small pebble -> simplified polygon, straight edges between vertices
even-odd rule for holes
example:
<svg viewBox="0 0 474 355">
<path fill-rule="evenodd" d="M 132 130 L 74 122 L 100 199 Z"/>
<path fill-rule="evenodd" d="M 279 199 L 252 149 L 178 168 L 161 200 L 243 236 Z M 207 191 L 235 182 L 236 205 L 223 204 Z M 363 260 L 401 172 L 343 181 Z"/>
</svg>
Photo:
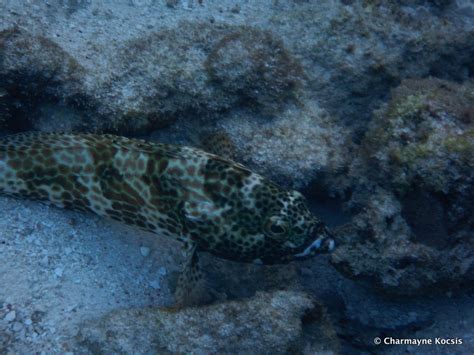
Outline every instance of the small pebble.
<svg viewBox="0 0 474 355">
<path fill-rule="evenodd" d="M 31 325 L 33 323 L 31 319 L 29 318 L 27 319 L 26 319 L 24 323 L 26 323 L 24 324 L 28 326 Z"/>
<path fill-rule="evenodd" d="M 158 270 L 158 274 L 162 276 L 166 275 L 167 273 L 167 271 L 165 267 L 161 266 Z"/>
<path fill-rule="evenodd" d="M 18 332 L 23 328 L 22 324 L 19 322 L 15 322 L 13 326 L 13 331 Z"/>
<path fill-rule="evenodd" d="M 36 237 L 31 235 L 27 237 L 26 236 L 25 241 L 29 243 L 33 243 L 36 242 Z"/>
<path fill-rule="evenodd" d="M 142 255 L 142 256 L 146 257 L 148 256 L 150 252 L 150 248 L 146 247 L 140 247 L 140 251 Z"/>
<path fill-rule="evenodd" d="M 16 312 L 14 311 L 9 311 L 11 312 L 7 313 L 4 319 L 8 322 L 13 322 L 11 321 L 15 320 L 16 316 Z"/>
<path fill-rule="evenodd" d="M 40 261 L 40 265 L 43 266 L 48 266 L 49 262 L 49 258 L 48 256 L 44 256 Z"/>
<path fill-rule="evenodd" d="M 63 271 L 63 268 L 59 268 L 59 267 L 55 269 L 54 272 L 57 277 L 62 277 L 64 269 Z"/>
<path fill-rule="evenodd" d="M 72 248 L 68 247 L 67 246 L 64 250 L 65 255 L 69 255 L 72 251 Z"/>
<path fill-rule="evenodd" d="M 155 281 L 150 281 L 149 283 L 150 287 L 152 287 L 154 289 L 159 289 L 161 288 L 160 281 L 161 280 L 153 280 Z"/>
</svg>

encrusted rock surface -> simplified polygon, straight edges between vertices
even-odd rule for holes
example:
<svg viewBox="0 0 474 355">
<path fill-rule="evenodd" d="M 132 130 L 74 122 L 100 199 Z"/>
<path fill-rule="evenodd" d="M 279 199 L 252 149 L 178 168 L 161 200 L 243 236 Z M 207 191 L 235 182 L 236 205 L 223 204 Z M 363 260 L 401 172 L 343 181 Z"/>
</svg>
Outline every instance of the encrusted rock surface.
<svg viewBox="0 0 474 355">
<path fill-rule="evenodd" d="M 210 78 L 226 92 L 235 95 L 240 105 L 249 105 L 261 110 L 265 114 L 272 115 L 282 108 L 287 98 L 295 96 L 297 87 L 301 86 L 304 75 L 302 66 L 285 47 L 282 41 L 278 39 L 269 31 L 264 31 L 244 26 L 222 37 L 212 50 L 205 63 Z"/>
<path fill-rule="evenodd" d="M 183 22 L 177 28 L 153 33 L 146 36 L 128 41 L 121 46 L 111 63 L 113 76 L 94 94 L 100 96 L 101 106 L 98 110 L 107 117 L 114 117 L 111 128 L 120 129 L 131 132 L 166 126 L 178 117 L 187 116 L 192 119 L 210 117 L 236 106 L 251 106 L 258 111 L 273 114 L 280 108 L 287 98 L 293 96 L 297 85 L 303 75 L 301 66 L 287 50 L 281 40 L 275 38 L 270 32 L 243 26 L 231 26 L 223 24 L 195 23 Z"/>
<path fill-rule="evenodd" d="M 83 89 L 81 82 L 84 72 L 83 67 L 68 53 L 52 40 L 42 36 L 38 36 L 19 28 L 15 27 L 0 32 L 0 125 L 10 125 L 21 129 L 35 124 L 36 109 L 46 102 L 56 102 L 61 101 L 73 106 L 78 104 Z"/>
<path fill-rule="evenodd" d="M 236 146 L 236 153 L 240 161 L 245 162 L 248 166 L 282 185 L 297 188 L 301 188 L 325 176 L 333 174 L 344 168 L 347 162 L 346 158 L 351 149 L 351 142 L 348 131 L 345 127 L 339 126 L 327 112 L 313 102 L 305 107 L 290 106 L 271 121 L 264 118 L 257 119 L 251 112 L 245 110 L 237 111 L 221 120 L 218 124 L 229 136 Z M 235 122 L 240 122 L 236 126 Z"/>
<path fill-rule="evenodd" d="M 440 8 L 433 2 L 414 2 L 350 1 L 328 2 L 299 2 L 299 6 L 288 6 L 285 12 L 275 13 L 270 20 L 273 28 L 284 37 L 293 53 L 302 60 L 305 71 L 308 76 L 307 82 L 311 92 L 329 112 L 356 129 L 358 134 L 362 134 L 371 117 L 371 113 L 388 95 L 389 90 L 405 78 L 424 77 L 431 75 L 447 79 L 464 80 L 473 74 L 472 57 L 474 53 L 474 38 L 473 7 L 470 1 L 454 1 L 448 6 Z"/>
<path fill-rule="evenodd" d="M 332 260 L 336 266 L 350 276 L 369 280 L 385 291 L 392 294 L 415 295 L 468 285 L 474 281 L 474 249 L 472 204 L 474 200 L 474 155 L 473 116 L 474 88 L 471 82 L 460 84 L 438 79 L 406 80 L 393 91 L 391 100 L 376 112 L 349 173 L 354 179 L 354 193 L 351 203 L 356 207 L 364 209 L 353 219 L 353 231 L 345 231 L 345 244 L 334 253 Z"/>
<path fill-rule="evenodd" d="M 253 298 L 247 300 L 227 302 L 199 308 L 190 308 L 179 311 L 154 308 L 142 309 L 119 310 L 112 312 L 100 320 L 83 325 L 78 338 L 78 342 L 86 352 L 93 353 L 101 352 L 110 353 L 152 353 L 244 353 L 282 354 L 298 350 L 298 340 L 303 337 L 302 319 L 306 316 L 316 317 L 320 326 L 318 333 L 312 335 L 319 340 L 317 345 L 308 345 L 313 351 L 336 350 L 337 344 L 335 334 L 320 308 L 315 311 L 315 305 L 305 294 L 301 293 L 279 291 L 274 293 L 259 293 Z"/>
<path fill-rule="evenodd" d="M 45 40 L 65 52 L 83 69 L 78 86 L 73 76 L 67 82 L 80 91 L 75 100 L 85 112 L 86 127 L 77 124 L 73 129 L 119 130 L 123 133 L 141 132 L 167 125 L 180 117 L 199 121 L 198 125 L 209 124 L 209 118 L 226 117 L 226 111 L 246 106 L 255 108 L 255 116 L 278 116 L 288 101 L 313 99 L 333 117 L 356 129 L 356 136 L 364 131 L 372 110 L 387 96 L 389 89 L 405 78 L 432 75 L 448 79 L 465 80 L 472 71 L 473 39 L 472 6 L 466 1 L 442 2 L 410 2 L 395 4 L 377 1 L 309 2 L 286 2 L 264 1 L 257 4 L 241 3 L 236 10 L 235 3 L 208 1 L 178 1 L 171 7 L 166 2 L 148 1 L 106 1 L 99 4 L 60 0 L 26 6 L 21 2 L 4 4 L 2 29 L 8 30 L 20 26 L 31 42 Z M 44 68 L 40 58 L 37 63 L 31 61 L 31 68 L 41 72 Z M 59 86 L 56 91 L 61 91 L 60 100 L 73 94 Z"/>
<path fill-rule="evenodd" d="M 447 195 L 455 196 L 468 194 L 472 191 L 474 160 L 474 82 L 468 81 L 463 84 L 432 78 L 419 80 L 414 79 L 404 81 L 393 91 L 390 102 L 377 111 L 363 142 L 363 149 L 374 164 L 374 170 L 378 175 L 377 179 L 390 189 L 402 196 L 414 188 Z"/>
</svg>

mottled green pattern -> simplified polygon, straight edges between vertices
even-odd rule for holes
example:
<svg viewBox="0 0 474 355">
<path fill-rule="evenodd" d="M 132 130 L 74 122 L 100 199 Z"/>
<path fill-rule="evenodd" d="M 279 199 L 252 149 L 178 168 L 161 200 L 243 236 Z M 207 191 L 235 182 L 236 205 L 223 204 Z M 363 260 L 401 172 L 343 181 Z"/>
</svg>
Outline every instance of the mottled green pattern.
<svg viewBox="0 0 474 355">
<path fill-rule="evenodd" d="M 284 191 L 274 184 L 237 163 L 194 148 L 150 143 L 144 141 L 109 135 L 37 133 L 10 136 L 0 140 L 0 192 L 4 194 L 49 201 L 56 205 L 106 216 L 160 235 L 164 235 L 181 240 L 189 251 L 202 250 L 223 258 L 240 261 L 255 261 L 269 264 L 287 262 L 297 258 L 304 258 L 333 247 L 333 240 L 328 238 L 327 229 L 308 210 L 303 196 L 295 191 Z"/>
</svg>

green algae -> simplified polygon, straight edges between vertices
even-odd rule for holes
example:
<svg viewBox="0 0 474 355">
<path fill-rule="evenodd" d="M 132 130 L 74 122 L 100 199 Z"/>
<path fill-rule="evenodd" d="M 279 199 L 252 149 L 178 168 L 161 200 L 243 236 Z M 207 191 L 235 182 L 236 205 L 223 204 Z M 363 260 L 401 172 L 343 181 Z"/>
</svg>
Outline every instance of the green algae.
<svg viewBox="0 0 474 355">
<path fill-rule="evenodd" d="M 403 98 L 398 98 L 393 102 L 389 104 L 385 113 L 385 120 L 390 121 L 396 120 L 419 119 L 421 115 L 426 109 L 427 106 L 426 101 L 429 95 L 422 93 L 418 94 L 414 94 Z"/>
<path fill-rule="evenodd" d="M 458 191 L 471 181 L 469 172 L 466 166 L 474 166 L 474 130 L 471 123 L 472 101 L 472 83 L 459 84 L 438 79 L 404 80 L 400 86 L 393 90 L 391 100 L 377 111 L 362 144 L 367 159 L 375 163 L 377 169 L 374 173 L 383 185 L 393 189 L 402 196 L 414 188 L 424 188 L 434 192 L 447 193 Z"/>
<path fill-rule="evenodd" d="M 474 155 L 474 128 L 470 128 L 462 134 L 458 136 L 448 137 L 443 143 L 443 145 L 448 151 L 461 154 L 471 158 L 471 160 Z"/>
</svg>

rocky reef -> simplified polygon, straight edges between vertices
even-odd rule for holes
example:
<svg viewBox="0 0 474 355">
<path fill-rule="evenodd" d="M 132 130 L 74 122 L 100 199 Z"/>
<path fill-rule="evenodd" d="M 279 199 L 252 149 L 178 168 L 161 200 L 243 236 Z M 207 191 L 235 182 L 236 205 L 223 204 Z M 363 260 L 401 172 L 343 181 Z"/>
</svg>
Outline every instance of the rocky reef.
<svg viewBox="0 0 474 355">
<path fill-rule="evenodd" d="M 238 110 L 219 121 L 218 125 L 229 137 L 236 147 L 236 156 L 252 169 L 270 177 L 281 185 L 296 188 L 306 187 L 312 182 L 318 181 L 329 175 L 335 174 L 346 167 L 346 158 L 352 148 L 349 130 L 335 122 L 334 118 L 314 102 L 309 102 L 304 107 L 292 105 L 281 111 L 278 116 L 270 120 L 266 118 L 256 118 L 252 112 L 247 110 Z"/>
<path fill-rule="evenodd" d="M 269 32 L 242 26 L 236 26 L 188 23 L 182 22 L 178 28 L 154 33 L 142 38 L 132 40 L 122 46 L 113 62 L 115 75 L 99 90 L 102 104 L 101 112 L 108 117 L 114 117 L 113 127 L 120 129 L 124 124 L 126 131 L 138 131 L 165 126 L 177 118 L 188 115 L 198 118 L 212 117 L 221 112 L 237 106 L 248 106 L 270 114 L 275 113 L 287 97 L 292 96 L 302 76 L 302 68 L 286 49 L 281 41 L 277 39 Z"/>
<path fill-rule="evenodd" d="M 42 36 L 36 36 L 17 27 L 0 31 L 0 81 L 1 85 L 0 104 L 0 125 L 19 130 L 31 127 L 42 128 L 37 123 L 38 112 L 44 107 L 50 104 L 59 105 L 59 101 L 72 107 L 79 105 L 83 94 L 81 83 L 84 72 L 84 68 L 68 53 L 52 40 Z"/>
<path fill-rule="evenodd" d="M 79 223 L 61 220 L 59 211 L 43 214 L 23 202 L 1 199 L 5 222 L 0 221 L 0 247 L 4 264 L 0 271 L 0 300 L 0 351 L 23 352 L 34 346 L 44 352 L 131 352 L 139 348 L 142 353 L 203 351 L 222 352 L 303 353 L 374 350 L 373 338 L 387 334 L 427 337 L 454 329 L 465 339 L 463 351 L 472 352 L 474 319 L 465 316 L 472 308 L 472 286 L 474 282 L 474 81 L 474 8 L 469 1 L 305 1 L 127 0 L 102 2 L 55 0 L 46 2 L 8 2 L 0 4 L 0 135 L 30 130 L 109 132 L 175 144 L 196 145 L 240 162 L 285 187 L 299 189 L 337 237 L 338 247 L 331 256 L 274 268 L 234 264 L 202 257 L 210 286 L 221 295 L 216 304 L 184 310 L 156 309 L 171 302 L 169 276 L 180 261 L 178 254 L 149 241 L 148 236 L 107 224 L 93 226 L 114 243 L 112 256 L 107 256 L 106 240 L 94 245 L 95 231 L 87 226 L 88 215 L 75 215 Z M 101 290 L 95 304 L 83 283 Z M 414 350 L 409 347 L 383 348 L 386 353 Z M 42 245 L 39 241 L 57 233 L 59 238 Z M 59 295 L 66 295 L 56 310 L 52 300 Z M 30 273 L 43 276 L 24 281 L 21 276 Z M 116 277 L 108 279 L 108 269 L 115 266 Z M 77 253 L 60 254 L 72 244 Z M 64 323 L 64 309 L 69 310 L 70 324 Z M 74 283 L 67 277 L 74 269 Z"/>
<path fill-rule="evenodd" d="M 207 59 L 205 65 L 212 81 L 221 86 L 224 91 L 237 96 L 236 100 L 240 105 L 254 107 L 264 114 L 272 115 L 282 108 L 286 100 L 291 97 L 295 98 L 296 90 L 301 84 L 304 75 L 302 66 L 285 47 L 281 39 L 276 39 L 270 31 L 263 31 L 248 27 L 243 27 L 223 37 L 212 50 Z"/>
<path fill-rule="evenodd" d="M 337 348 L 337 340 L 323 309 L 305 295 L 300 293 L 279 291 L 274 293 L 259 293 L 253 299 L 236 302 L 230 302 L 199 308 L 190 308 L 179 311 L 152 308 L 144 309 L 119 310 L 106 316 L 98 322 L 85 324 L 78 337 L 78 342 L 83 349 L 92 353 L 102 352 L 113 353 L 132 353 L 139 349 L 143 353 L 187 353 L 196 351 L 203 352 L 236 353 L 246 353 L 251 352 L 281 354 L 302 350 L 298 348 L 298 339 L 304 336 L 302 322 L 313 322 L 318 324 L 319 330 L 313 337 L 312 342 L 304 350 L 308 351 L 322 351 Z"/>
<path fill-rule="evenodd" d="M 452 289 L 471 284 L 474 279 L 474 242 L 472 235 L 474 220 L 471 211 L 474 198 L 474 169 L 473 102 L 473 83 L 469 81 L 462 84 L 439 79 L 406 80 L 393 90 L 389 102 L 376 111 L 348 175 L 354 179 L 352 205 L 363 210 L 355 216 L 352 228 L 344 237 L 348 244 L 339 248 L 333 256 L 334 265 L 351 276 L 370 280 L 378 287 L 391 294 L 413 295 Z"/>
<path fill-rule="evenodd" d="M 150 34 L 144 37 L 127 41 L 120 46 L 109 64 L 108 73 L 101 81 L 92 82 L 82 66 L 53 41 L 18 29 L 5 30 L 0 34 L 4 59 L 0 74 L 5 82 L 2 103 L 11 102 L 2 111 L 2 121 L 8 125 L 14 100 L 19 101 L 25 112 L 32 112 L 41 101 L 59 101 L 66 105 L 74 106 L 79 100 L 89 109 L 85 118 L 89 130 L 134 133 L 167 126 L 179 117 L 191 115 L 197 119 L 210 118 L 226 110 L 237 107 L 250 107 L 266 115 L 273 115 L 290 99 L 296 100 L 296 91 L 304 76 L 302 67 L 286 48 L 283 43 L 269 32 L 244 26 L 219 25 L 182 22 L 179 27 Z M 42 125 L 26 118 L 22 128 L 30 126 L 40 129 Z M 70 129 L 81 129 L 80 125 L 72 125 Z M 25 101 L 34 99 L 33 103 L 26 105 Z"/>
</svg>

